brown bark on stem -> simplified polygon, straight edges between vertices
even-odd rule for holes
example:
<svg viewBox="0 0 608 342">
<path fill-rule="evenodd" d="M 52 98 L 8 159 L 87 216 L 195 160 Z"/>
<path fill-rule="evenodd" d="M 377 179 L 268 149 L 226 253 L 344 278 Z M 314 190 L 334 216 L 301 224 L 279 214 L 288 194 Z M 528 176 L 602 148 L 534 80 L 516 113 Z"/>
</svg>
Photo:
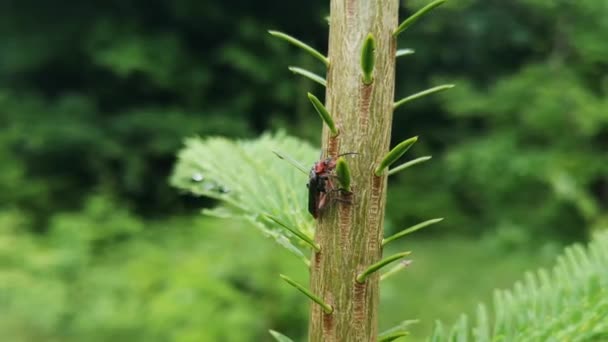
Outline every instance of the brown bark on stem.
<svg viewBox="0 0 608 342">
<path fill-rule="evenodd" d="M 326 107 L 333 116 L 340 131 L 339 136 L 333 137 L 325 126 L 323 133 L 323 149 L 325 156 L 335 156 L 340 153 L 355 152 L 360 154 L 348 159 L 352 175 L 352 194 L 342 196 L 344 200 L 331 202 L 318 220 L 315 240 L 321 247 L 321 251 L 312 256 L 311 273 L 311 290 L 334 308 L 332 314 L 325 314 L 318 305 L 312 304 L 309 331 L 309 340 L 315 342 L 348 341 L 377 341 L 377 318 L 379 295 L 379 274 L 372 275 L 362 284 L 358 284 L 355 279 L 358 274 L 381 258 L 381 245 L 386 193 L 386 174 L 378 177 L 373 174 L 375 168 L 389 149 L 394 96 L 396 43 L 392 33 L 398 25 L 398 0 L 331 0 L 329 47 L 329 62 L 327 78 Z M 376 57 L 373 82 L 367 86 L 363 82 L 360 62 L 362 45 L 369 32 L 376 38 Z"/>
</svg>

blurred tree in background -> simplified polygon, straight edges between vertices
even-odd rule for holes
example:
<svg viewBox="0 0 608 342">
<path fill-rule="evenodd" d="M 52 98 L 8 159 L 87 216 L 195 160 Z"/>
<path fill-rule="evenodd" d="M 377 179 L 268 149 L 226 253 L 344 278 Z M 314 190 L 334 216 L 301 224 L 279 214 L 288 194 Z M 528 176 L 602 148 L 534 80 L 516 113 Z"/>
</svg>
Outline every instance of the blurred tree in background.
<svg viewBox="0 0 608 342">
<path fill-rule="evenodd" d="M 283 77 L 285 65 L 268 61 L 268 55 L 287 60 L 295 54 L 282 44 L 269 42 L 265 32 L 267 27 L 280 26 L 295 31 L 312 17 L 318 22 L 318 32 L 308 32 L 308 38 L 320 37 L 319 45 L 324 44 L 324 6 L 320 3 L 306 6 L 309 13 L 291 6 L 265 3 L 228 6 L 213 2 L 188 1 L 90 2 L 67 1 L 60 5 L 30 1 L 3 1 L 0 8 L 0 35 L 4 48 L 0 63 L 2 124 L 3 167 L 15 169 L 7 184 L 24 183 L 30 191 L 15 191 L 15 197 L 6 199 L 43 219 L 55 210 L 79 208 L 88 192 L 101 188 L 108 191 L 141 214 L 168 216 L 181 208 L 176 193 L 166 182 L 176 152 L 185 136 L 215 134 L 234 136 L 251 136 L 293 120 L 298 84 Z"/>
<path fill-rule="evenodd" d="M 194 135 L 256 136 L 265 131 L 281 129 L 317 144 L 320 123 L 304 95 L 309 89 L 321 94 L 321 86 L 289 74 L 286 67 L 293 64 L 315 70 L 317 64 L 291 47 L 268 38 L 266 29 L 279 28 L 323 50 L 326 46 L 328 1 L 289 2 L 273 1 L 75 1 L 51 2 L 7 0 L 0 3 L 0 329 L 14 333 L 14 340 L 98 340 L 135 338 L 145 340 L 259 340 L 268 327 L 284 327 L 283 332 L 302 333 L 305 308 L 291 305 L 297 295 L 277 284 L 272 267 L 289 267 L 289 262 L 276 257 L 270 243 L 251 239 L 251 245 L 238 245 L 241 233 L 214 229 L 215 221 L 195 218 L 201 205 L 211 206 L 213 201 L 182 196 L 166 182 L 183 138 Z M 416 54 L 398 59 L 398 99 L 449 79 L 458 85 L 453 91 L 413 103 L 395 112 L 395 142 L 413 135 L 422 135 L 416 153 L 433 155 L 435 163 L 396 176 L 389 195 L 389 228 L 401 228 L 436 215 L 446 216 L 445 228 L 457 234 L 486 234 L 511 247 L 542 240 L 572 241 L 585 238 L 590 230 L 608 226 L 608 21 L 608 1 L 533 0 L 498 1 L 454 0 L 402 36 L 399 44 L 416 50 Z M 199 326 L 222 310 L 234 313 L 222 321 L 240 329 L 201 332 Z M 212 250 L 220 239 L 247 257 L 239 264 L 228 258 L 234 251 Z M 424 0 L 403 1 L 402 17 L 425 4 Z M 242 269 L 256 269 L 255 280 L 243 277 Z"/>
<path fill-rule="evenodd" d="M 608 4 L 602 0 L 584 2 L 528 0 L 524 1 L 453 1 L 451 12 L 443 11 L 431 17 L 409 36 L 412 45 L 423 58 L 399 62 L 409 70 L 417 71 L 410 79 L 422 79 L 432 71 L 430 79 L 460 77 L 455 90 L 447 93 L 440 105 L 420 104 L 395 117 L 408 131 L 419 132 L 429 141 L 429 153 L 441 156 L 441 167 L 429 167 L 423 182 L 416 173 L 416 182 L 411 182 L 404 176 L 404 186 L 396 188 L 392 195 L 403 200 L 393 200 L 393 213 L 401 212 L 404 217 L 417 214 L 421 216 L 430 211 L 445 213 L 452 228 L 478 231 L 496 228 L 499 232 L 518 231 L 545 239 L 548 234 L 576 239 L 585 236 L 585 227 L 600 226 L 608 201 L 608 100 L 608 46 L 602 42 L 608 30 Z M 408 211 L 396 210 L 407 198 L 417 198 L 415 203 L 408 202 Z"/>
</svg>

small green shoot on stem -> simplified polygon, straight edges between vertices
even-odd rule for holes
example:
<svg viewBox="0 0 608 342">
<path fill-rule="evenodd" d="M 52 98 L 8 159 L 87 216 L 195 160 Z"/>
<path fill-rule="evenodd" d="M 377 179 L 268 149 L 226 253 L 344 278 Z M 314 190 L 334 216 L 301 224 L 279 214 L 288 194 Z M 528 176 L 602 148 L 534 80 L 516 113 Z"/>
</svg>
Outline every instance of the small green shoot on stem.
<svg viewBox="0 0 608 342">
<path fill-rule="evenodd" d="M 386 155 L 383 159 L 378 167 L 376 168 L 375 173 L 376 176 L 380 176 L 384 170 L 396 161 L 417 141 L 418 137 L 417 136 L 406 140 L 402 142 L 396 146 L 390 151 Z"/>
<path fill-rule="evenodd" d="M 411 95 L 404 98 L 398 101 L 394 104 L 393 109 L 396 109 L 404 104 L 409 102 L 423 97 L 429 95 L 446 90 L 453 88 L 455 86 L 452 84 L 445 84 L 447 85 L 442 85 L 431 88 Z"/>
<path fill-rule="evenodd" d="M 322 77 L 312 72 L 302 68 L 293 66 L 289 66 L 288 69 L 294 73 L 300 75 L 320 84 L 325 87 L 326 87 L 327 83 L 325 79 Z"/>
<path fill-rule="evenodd" d="M 296 46 L 301 48 L 316 58 L 322 61 L 326 66 L 329 65 L 329 59 L 318 51 L 312 47 L 301 41 L 287 34 L 278 31 L 270 30 L 268 32 L 273 36 L 284 40 Z"/>
<path fill-rule="evenodd" d="M 405 331 L 399 331 L 395 332 L 381 336 L 378 337 L 378 342 L 391 342 L 396 340 L 402 337 L 408 336 L 409 334 L 409 332 Z"/>
<path fill-rule="evenodd" d="M 333 308 L 328 304 L 324 302 L 317 296 L 313 294 L 308 290 L 298 283 L 286 276 L 280 273 L 280 277 L 289 284 L 297 289 L 312 300 L 313 301 L 321 306 L 323 310 L 326 314 L 330 314 L 333 312 Z"/>
<path fill-rule="evenodd" d="M 328 127 L 332 134 L 332 136 L 337 136 L 339 132 L 335 125 L 335 124 L 331 115 L 326 108 L 317 97 L 310 93 L 308 93 L 308 97 L 316 111 L 317 111 L 321 118 L 325 123 Z"/>
<path fill-rule="evenodd" d="M 435 218 L 437 219 L 433 219 L 425 221 L 410 227 L 399 232 L 389 237 L 382 240 L 382 246 L 384 246 L 389 243 L 395 240 L 421 229 L 444 220 L 444 218 Z"/>
<path fill-rule="evenodd" d="M 387 279 L 402 270 L 408 267 L 412 264 L 413 260 L 404 260 L 400 262 L 384 273 L 380 276 L 380 281 L 383 281 Z"/>
<path fill-rule="evenodd" d="M 355 278 L 358 283 L 364 283 L 367 278 L 372 274 L 391 263 L 407 256 L 412 253 L 409 251 L 406 252 L 398 253 L 389 257 L 385 258 L 367 268 L 366 270 L 361 273 Z"/>
<path fill-rule="evenodd" d="M 396 55 L 394 55 L 398 58 L 399 57 L 410 55 L 415 53 L 415 50 L 411 49 L 400 49 L 396 51 Z"/>
<path fill-rule="evenodd" d="M 404 170 L 415 165 L 425 162 L 431 159 L 433 157 L 429 156 L 424 156 L 409 161 L 402 164 L 394 168 L 389 169 L 388 174 L 390 176 L 394 174 Z"/>
<path fill-rule="evenodd" d="M 302 232 L 295 228 L 289 226 L 281 221 L 277 218 L 271 215 L 266 214 L 264 216 L 284 228 L 307 244 L 317 252 L 320 251 L 320 246 L 314 242 L 311 238 Z"/>
<path fill-rule="evenodd" d="M 410 26 L 417 21 L 422 17 L 435 8 L 441 5 L 447 1 L 445 0 L 436 0 L 421 9 L 409 17 L 400 24 L 393 34 L 394 37 L 396 37 Z"/>
<path fill-rule="evenodd" d="M 375 40 L 373 34 L 369 33 L 366 38 L 363 44 L 361 52 L 361 65 L 363 76 L 363 82 L 366 86 L 373 82 L 373 75 L 375 63 Z"/>
<path fill-rule="evenodd" d="M 278 332 L 273 330 L 269 330 L 269 332 L 274 338 L 277 342 L 292 342 L 294 341 L 290 338 Z"/>
<path fill-rule="evenodd" d="M 340 183 L 342 189 L 348 191 L 350 191 L 351 179 L 351 174 L 350 169 L 344 157 L 340 157 L 337 161 L 336 168 L 336 174 Z"/>
<path fill-rule="evenodd" d="M 409 334 L 408 329 L 410 325 L 414 324 L 419 323 L 419 320 L 406 320 L 391 328 L 386 330 L 379 334 L 378 341 L 381 342 L 393 341 L 397 338 L 408 335 Z"/>
</svg>

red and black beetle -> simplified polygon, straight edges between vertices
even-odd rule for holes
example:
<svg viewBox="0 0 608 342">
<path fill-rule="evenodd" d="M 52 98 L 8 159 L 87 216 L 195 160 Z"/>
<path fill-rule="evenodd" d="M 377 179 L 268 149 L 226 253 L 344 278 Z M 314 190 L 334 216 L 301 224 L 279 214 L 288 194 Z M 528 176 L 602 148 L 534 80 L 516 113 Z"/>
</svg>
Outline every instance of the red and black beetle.
<svg viewBox="0 0 608 342">
<path fill-rule="evenodd" d="M 353 152 L 341 154 L 335 157 L 330 157 L 315 163 L 309 174 L 309 181 L 307 185 L 309 193 L 308 202 L 308 210 L 314 218 L 318 218 L 320 213 L 327 205 L 329 192 L 336 191 L 349 191 L 345 189 L 336 188 L 333 180 L 336 176 L 334 172 L 339 157 L 356 153 Z"/>
</svg>

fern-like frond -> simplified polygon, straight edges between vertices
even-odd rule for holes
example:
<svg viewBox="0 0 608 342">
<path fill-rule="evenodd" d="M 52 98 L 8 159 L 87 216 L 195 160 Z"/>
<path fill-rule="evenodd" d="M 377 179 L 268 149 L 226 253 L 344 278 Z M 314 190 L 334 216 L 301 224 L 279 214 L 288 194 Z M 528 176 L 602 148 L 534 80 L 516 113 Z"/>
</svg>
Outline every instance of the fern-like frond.
<svg viewBox="0 0 608 342">
<path fill-rule="evenodd" d="M 186 139 L 185 148 L 178 154 L 178 162 L 171 178 L 172 185 L 196 195 L 209 197 L 220 201 L 220 206 L 203 212 L 209 215 L 246 220 L 261 230 L 264 234 L 273 238 L 280 244 L 306 260 L 305 253 L 301 249 L 308 246 L 271 220 L 267 219 L 265 215 L 270 215 L 298 230 L 312 239 L 314 233 L 314 222 L 312 217 L 307 211 L 307 177 L 291 165 L 277 157 L 273 151 L 289 151 L 291 157 L 311 166 L 318 153 L 313 147 L 295 138 L 288 137 L 284 134 L 266 134 L 257 139 L 237 141 L 219 137 Z"/>
<path fill-rule="evenodd" d="M 527 273 L 523 281 L 517 282 L 511 290 L 495 290 L 492 317 L 488 314 L 486 306 L 480 303 L 474 324 L 464 316 L 453 328 L 447 330 L 439 322 L 429 340 L 434 341 L 544 341 L 608 341 L 608 231 L 597 235 L 586 248 L 578 244 L 566 249 L 558 259 L 556 265 L 551 272 L 542 269 L 534 273 Z"/>
</svg>

